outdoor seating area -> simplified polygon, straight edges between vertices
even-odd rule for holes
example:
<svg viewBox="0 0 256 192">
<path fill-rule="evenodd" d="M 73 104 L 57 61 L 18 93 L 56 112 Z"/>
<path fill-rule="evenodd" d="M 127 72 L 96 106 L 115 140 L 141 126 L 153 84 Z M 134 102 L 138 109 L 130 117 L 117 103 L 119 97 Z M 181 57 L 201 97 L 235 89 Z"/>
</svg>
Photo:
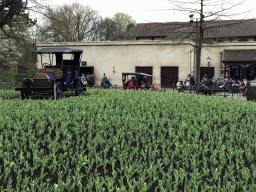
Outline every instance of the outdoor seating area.
<svg viewBox="0 0 256 192">
<path fill-rule="evenodd" d="M 242 97 L 246 96 L 247 90 L 247 79 L 240 80 L 236 80 L 231 78 L 227 79 L 228 78 L 224 79 L 223 78 L 221 73 L 217 80 L 214 79 L 214 77 L 208 79 L 206 74 L 202 79 L 200 83 L 199 90 L 200 93 L 206 95 L 217 95 L 227 97 L 225 96 L 236 95 L 240 95 L 240 97 Z M 195 93 L 196 91 L 196 86 L 195 82 L 191 84 L 190 77 L 189 75 L 188 78 L 183 82 L 184 81 L 179 81 L 176 86 L 177 93 L 178 92 L 184 92 Z"/>
</svg>

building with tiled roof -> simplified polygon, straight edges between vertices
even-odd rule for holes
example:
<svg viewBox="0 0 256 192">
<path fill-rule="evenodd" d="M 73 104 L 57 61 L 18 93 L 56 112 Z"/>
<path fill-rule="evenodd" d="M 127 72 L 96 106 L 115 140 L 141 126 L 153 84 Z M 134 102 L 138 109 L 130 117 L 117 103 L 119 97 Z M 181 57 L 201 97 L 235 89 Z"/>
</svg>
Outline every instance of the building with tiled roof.
<svg viewBox="0 0 256 192">
<path fill-rule="evenodd" d="M 141 23 L 137 25 L 133 33 L 134 37 L 138 40 L 154 40 L 158 39 L 164 40 L 183 39 L 187 39 L 196 40 L 196 22 L 191 23 L 189 22 L 169 22 L 167 23 Z M 204 40 L 211 40 L 209 39 L 220 41 L 227 40 L 231 41 L 235 39 L 244 41 L 256 38 L 256 20 L 232 20 L 210 21 L 204 21 L 203 25 L 204 31 Z"/>
<path fill-rule="evenodd" d="M 254 79 L 256 76 L 256 49 L 255 45 L 256 41 L 256 19 L 251 19 L 249 20 L 228 20 L 204 21 L 203 24 L 204 33 L 202 53 L 201 62 L 202 62 L 201 73 L 201 77 L 210 70 L 210 76 L 216 76 L 216 73 L 224 73 L 225 77 L 229 77 L 230 76 L 235 79 Z M 141 23 L 137 25 L 133 33 L 136 40 L 164 40 L 162 41 L 173 40 L 179 41 L 190 40 L 196 43 L 196 34 L 198 34 L 198 23 L 194 22 L 169 22 L 167 23 Z M 210 66 L 205 65 L 204 57 L 212 57 L 212 62 Z"/>
<path fill-rule="evenodd" d="M 182 22 L 170 22 L 168 23 L 146 23 L 138 24 L 133 33 L 136 40 L 122 41 L 81 42 L 70 42 L 54 43 L 46 42 L 37 44 L 38 49 L 42 48 L 57 47 L 66 47 L 79 48 L 83 49 L 82 62 L 87 65 L 81 66 L 81 73 L 94 73 L 96 84 L 99 85 L 104 72 L 112 81 L 113 85 L 122 86 L 122 72 L 141 72 L 150 74 L 155 76 L 155 83 L 163 87 L 169 87 L 174 85 L 180 80 L 185 80 L 189 74 L 195 76 L 196 46 L 196 23 Z M 204 21 L 204 41 L 201 54 L 201 59 L 200 78 L 205 74 L 211 77 L 217 78 L 221 72 L 226 77 L 231 77 L 235 79 L 255 79 L 256 75 L 256 20 L 233 20 L 231 21 L 216 21 L 212 22 L 208 21 Z M 206 59 L 211 57 L 211 61 Z"/>
</svg>

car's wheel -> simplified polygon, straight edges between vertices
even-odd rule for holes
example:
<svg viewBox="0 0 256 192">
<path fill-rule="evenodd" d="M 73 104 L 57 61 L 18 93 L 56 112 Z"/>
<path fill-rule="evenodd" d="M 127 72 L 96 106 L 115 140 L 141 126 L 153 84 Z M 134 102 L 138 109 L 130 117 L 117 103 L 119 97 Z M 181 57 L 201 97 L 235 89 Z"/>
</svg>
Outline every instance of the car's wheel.
<svg viewBox="0 0 256 192">
<path fill-rule="evenodd" d="M 76 96 L 82 96 L 83 92 L 83 85 L 81 81 L 80 80 L 77 82 L 76 91 L 75 92 Z"/>
<path fill-rule="evenodd" d="M 61 100 L 63 95 L 63 90 L 61 82 L 56 82 L 56 100 Z"/>
<path fill-rule="evenodd" d="M 23 91 L 21 91 L 21 98 L 22 100 L 26 99 L 30 99 L 29 98 L 31 94 L 31 92 L 27 90 Z M 29 83 L 23 83 L 22 86 L 22 88 L 30 88 L 31 87 Z"/>
</svg>

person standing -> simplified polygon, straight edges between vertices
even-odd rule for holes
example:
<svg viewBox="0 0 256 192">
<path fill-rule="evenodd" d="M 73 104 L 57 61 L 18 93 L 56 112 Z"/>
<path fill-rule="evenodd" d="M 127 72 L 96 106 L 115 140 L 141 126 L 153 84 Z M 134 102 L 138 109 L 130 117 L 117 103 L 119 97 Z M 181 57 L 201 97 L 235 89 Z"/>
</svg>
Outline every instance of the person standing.
<svg viewBox="0 0 256 192">
<path fill-rule="evenodd" d="M 103 89 L 104 88 L 107 88 L 106 81 L 107 83 L 107 78 L 104 72 L 103 77 L 101 80 Z"/>
<path fill-rule="evenodd" d="M 82 74 L 81 79 L 82 83 L 85 84 L 85 76 L 86 75 Z"/>
<path fill-rule="evenodd" d="M 87 83 L 88 82 L 90 82 L 91 78 L 91 76 L 89 72 L 88 73 L 86 76 Z"/>
<path fill-rule="evenodd" d="M 190 86 L 194 86 L 195 85 L 195 81 L 193 75 L 190 77 Z"/>
<path fill-rule="evenodd" d="M 187 78 L 188 81 L 190 81 L 191 75 L 190 73 Z"/>
</svg>

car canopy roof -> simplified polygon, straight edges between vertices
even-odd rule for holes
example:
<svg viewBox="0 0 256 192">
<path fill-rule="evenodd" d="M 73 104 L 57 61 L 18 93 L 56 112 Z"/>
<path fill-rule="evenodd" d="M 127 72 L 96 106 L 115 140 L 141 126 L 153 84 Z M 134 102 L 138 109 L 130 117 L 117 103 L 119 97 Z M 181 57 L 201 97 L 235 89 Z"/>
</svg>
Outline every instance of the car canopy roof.
<svg viewBox="0 0 256 192">
<path fill-rule="evenodd" d="M 138 72 L 123 72 L 122 75 L 131 75 L 144 76 L 154 76 L 149 74 Z"/>
<path fill-rule="evenodd" d="M 36 51 L 32 52 L 35 53 L 41 54 L 58 53 L 64 53 L 68 54 L 77 53 L 83 53 L 83 50 L 78 48 L 43 48 L 41 49 L 40 49 Z"/>
</svg>

